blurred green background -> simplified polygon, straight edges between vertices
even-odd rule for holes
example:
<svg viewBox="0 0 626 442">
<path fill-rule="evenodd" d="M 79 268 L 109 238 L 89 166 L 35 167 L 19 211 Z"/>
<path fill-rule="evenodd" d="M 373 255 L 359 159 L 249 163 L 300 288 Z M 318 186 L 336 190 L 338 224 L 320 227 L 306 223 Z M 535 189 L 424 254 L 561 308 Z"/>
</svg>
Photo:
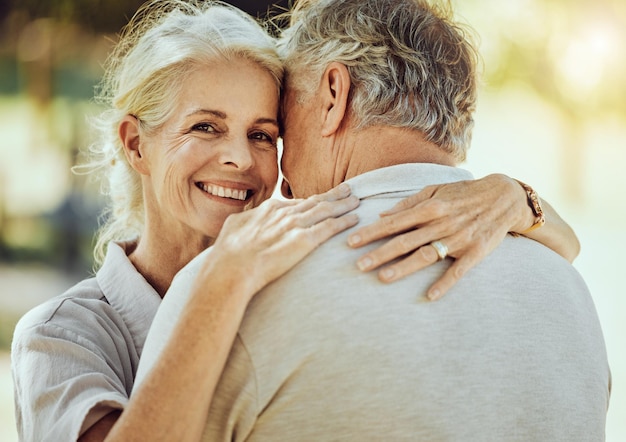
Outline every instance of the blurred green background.
<svg viewBox="0 0 626 442">
<path fill-rule="evenodd" d="M 607 442 L 626 441 L 626 354 L 622 343 L 626 335 L 626 290 L 621 263 L 626 239 L 625 174 L 622 169 L 626 163 L 626 1 L 617 0 L 451 0 L 458 17 L 476 30 L 483 59 L 482 80 L 473 146 L 465 167 L 479 177 L 498 171 L 531 183 L 573 226 L 582 242 L 582 252 L 574 264 L 590 286 L 603 327 L 613 374 L 613 389 L 607 424 Z M 131 0 L 11 0 L 0 3 L 0 441 L 15 441 L 9 347 L 14 323 L 27 309 L 61 292 L 92 272 L 91 249 L 102 201 L 96 184 L 69 171 L 91 140 L 86 118 L 99 110 L 92 100 L 94 87 L 102 74 L 102 66 L 119 30 L 143 1 Z M 264 15 L 268 1 L 231 1 L 254 15 Z"/>
</svg>

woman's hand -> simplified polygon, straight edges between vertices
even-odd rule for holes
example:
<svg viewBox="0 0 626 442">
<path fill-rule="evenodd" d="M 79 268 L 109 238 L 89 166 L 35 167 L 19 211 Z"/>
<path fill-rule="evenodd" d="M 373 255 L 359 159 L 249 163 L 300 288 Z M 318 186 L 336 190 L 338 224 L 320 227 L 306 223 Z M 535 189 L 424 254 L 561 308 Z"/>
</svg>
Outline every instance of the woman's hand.
<svg viewBox="0 0 626 442">
<path fill-rule="evenodd" d="M 385 244 L 361 257 L 357 264 L 362 271 L 369 271 L 378 268 L 396 258 L 406 257 L 379 270 L 379 279 L 384 282 L 392 282 L 438 261 L 440 257 L 431 242 L 439 241 L 447 247 L 447 256 L 456 258 L 441 278 L 430 287 L 427 296 L 432 300 L 440 298 L 468 271 L 499 245 L 508 232 L 522 232 L 533 224 L 534 216 L 528 204 L 525 190 L 514 180 L 504 175 L 494 174 L 481 179 L 426 187 L 420 192 L 403 200 L 390 210 L 382 213 L 379 221 L 359 229 L 348 238 L 351 247 L 360 247 L 378 239 L 395 236 Z M 551 207 L 547 206 L 546 225 L 529 235 L 571 260 L 578 254 L 578 241 L 573 231 L 554 211 Z"/>
<path fill-rule="evenodd" d="M 233 276 L 240 279 L 236 282 L 248 284 L 244 291 L 252 295 L 290 269 L 326 240 L 338 233 L 358 223 L 358 215 L 348 213 L 359 205 L 359 199 L 351 194 L 348 184 L 342 184 L 323 194 L 300 200 L 269 200 L 254 209 L 230 216 L 226 221 L 208 259 L 223 268 L 240 270 L 233 272 Z"/>
</svg>

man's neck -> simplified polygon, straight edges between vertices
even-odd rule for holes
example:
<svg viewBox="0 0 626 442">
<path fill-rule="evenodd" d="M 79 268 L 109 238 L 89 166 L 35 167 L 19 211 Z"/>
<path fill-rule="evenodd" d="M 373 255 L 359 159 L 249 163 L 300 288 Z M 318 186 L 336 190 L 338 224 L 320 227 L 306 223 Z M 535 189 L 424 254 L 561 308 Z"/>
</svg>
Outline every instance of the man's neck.
<svg viewBox="0 0 626 442">
<path fill-rule="evenodd" d="M 395 165 L 409 163 L 429 163 L 450 166 L 456 166 L 455 158 L 434 143 L 427 141 L 420 131 L 391 127 L 378 126 L 359 130 L 352 130 L 350 135 L 343 140 L 343 147 L 340 154 L 338 165 L 343 165 L 338 173 L 346 180 L 369 171 Z"/>
</svg>

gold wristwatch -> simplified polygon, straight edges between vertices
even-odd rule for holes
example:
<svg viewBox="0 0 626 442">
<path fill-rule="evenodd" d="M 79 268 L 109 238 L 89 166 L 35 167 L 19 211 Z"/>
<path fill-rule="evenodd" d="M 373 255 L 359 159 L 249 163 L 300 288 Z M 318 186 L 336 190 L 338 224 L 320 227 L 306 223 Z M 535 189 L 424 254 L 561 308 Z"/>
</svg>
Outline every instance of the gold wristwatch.
<svg viewBox="0 0 626 442">
<path fill-rule="evenodd" d="M 516 180 L 522 187 L 525 191 L 527 195 L 528 204 L 532 211 L 535 216 L 535 220 L 532 226 L 521 233 L 521 234 L 525 234 L 543 226 L 545 223 L 545 217 L 538 194 L 532 187 L 518 180 Z"/>
</svg>

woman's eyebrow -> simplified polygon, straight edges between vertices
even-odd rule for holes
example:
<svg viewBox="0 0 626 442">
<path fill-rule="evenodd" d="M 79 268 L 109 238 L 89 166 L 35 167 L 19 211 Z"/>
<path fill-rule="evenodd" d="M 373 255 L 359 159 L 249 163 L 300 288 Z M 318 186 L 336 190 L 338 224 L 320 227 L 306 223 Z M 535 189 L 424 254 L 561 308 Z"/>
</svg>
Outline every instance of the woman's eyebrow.
<svg viewBox="0 0 626 442">
<path fill-rule="evenodd" d="M 278 120 L 274 118 L 260 118 L 255 121 L 258 124 L 272 124 L 278 126 Z"/>
<path fill-rule="evenodd" d="M 200 115 L 209 114 L 221 119 L 225 120 L 228 116 L 227 114 L 221 111 L 210 109 L 205 109 L 199 108 L 201 109 L 196 109 L 188 113 L 187 116 L 188 117 L 196 115 Z M 256 120 L 255 121 L 256 124 L 272 124 L 278 126 L 278 120 L 275 118 L 265 118 L 263 117 Z"/>
<path fill-rule="evenodd" d="M 195 109 L 187 114 L 188 117 L 200 114 L 208 114 L 212 115 L 221 119 L 226 119 L 228 115 L 223 112 L 217 110 L 207 109 Z"/>
</svg>

